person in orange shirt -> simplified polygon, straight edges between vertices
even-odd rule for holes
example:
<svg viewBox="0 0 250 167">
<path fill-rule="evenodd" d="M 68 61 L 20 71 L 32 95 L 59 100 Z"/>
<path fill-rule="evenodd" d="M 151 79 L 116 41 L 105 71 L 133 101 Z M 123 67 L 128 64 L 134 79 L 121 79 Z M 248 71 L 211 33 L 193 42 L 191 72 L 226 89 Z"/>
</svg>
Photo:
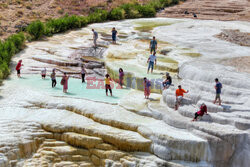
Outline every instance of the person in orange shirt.
<svg viewBox="0 0 250 167">
<path fill-rule="evenodd" d="M 189 92 L 187 89 L 187 91 L 181 88 L 181 84 L 180 86 L 179 84 L 178 89 L 176 89 L 176 99 L 175 110 L 177 110 L 180 104 L 183 99 L 184 93 L 188 93 Z"/>
</svg>

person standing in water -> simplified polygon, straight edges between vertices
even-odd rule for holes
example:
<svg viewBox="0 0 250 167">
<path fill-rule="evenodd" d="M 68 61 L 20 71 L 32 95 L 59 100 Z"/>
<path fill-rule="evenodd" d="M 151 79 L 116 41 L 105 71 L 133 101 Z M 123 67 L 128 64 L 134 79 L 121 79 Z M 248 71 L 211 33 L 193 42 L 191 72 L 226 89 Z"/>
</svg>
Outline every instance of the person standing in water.
<svg viewBox="0 0 250 167">
<path fill-rule="evenodd" d="M 112 43 L 115 44 L 116 44 L 116 40 L 117 34 L 118 33 L 116 29 L 115 28 L 114 26 L 112 29 Z"/>
<path fill-rule="evenodd" d="M 105 78 L 106 76 L 105 81 L 105 86 L 106 92 L 106 96 L 108 96 L 108 89 L 110 92 L 111 97 L 112 95 L 111 83 L 111 79 L 108 73 L 107 75 L 106 73 Z"/>
<path fill-rule="evenodd" d="M 22 61 L 23 60 L 19 60 L 17 66 L 16 64 L 16 69 L 18 78 L 22 77 L 21 76 L 21 66 L 23 66 Z"/>
<path fill-rule="evenodd" d="M 86 82 L 85 81 L 85 78 L 86 70 L 83 64 L 81 67 L 81 73 L 82 83 Z"/>
<path fill-rule="evenodd" d="M 150 41 L 149 50 L 150 48 L 150 54 L 154 53 L 155 51 L 156 53 L 157 47 L 157 42 L 155 36 L 153 36 L 153 40 Z"/>
<path fill-rule="evenodd" d="M 119 84 L 122 89 L 124 77 L 124 73 L 122 68 L 120 68 L 119 71 Z"/>
<path fill-rule="evenodd" d="M 93 29 L 92 28 L 93 36 L 93 40 L 94 46 L 96 49 L 97 45 L 98 33 Z"/>
<path fill-rule="evenodd" d="M 148 59 L 147 63 L 149 63 L 148 66 L 148 70 L 147 72 L 148 74 L 151 67 L 151 74 L 153 72 L 154 66 L 155 64 L 156 66 L 156 54 L 155 56 L 156 53 L 155 52 L 151 55 L 150 56 Z"/>
<path fill-rule="evenodd" d="M 145 77 L 143 80 L 144 89 L 144 93 L 145 99 L 149 99 L 150 93 L 151 82 Z"/>
<path fill-rule="evenodd" d="M 63 85 L 63 92 L 66 93 L 67 93 L 68 87 L 68 83 L 69 75 L 68 77 L 66 73 L 64 73 L 64 77 L 63 75 L 61 82 L 61 85 Z"/>
<path fill-rule="evenodd" d="M 53 89 L 56 85 L 57 84 L 56 77 L 55 69 L 53 69 L 51 75 L 52 87 Z"/>
<path fill-rule="evenodd" d="M 44 66 L 44 68 L 41 72 L 42 79 L 45 79 L 46 75 L 46 68 Z"/>
<path fill-rule="evenodd" d="M 184 96 L 184 93 L 188 93 L 189 92 L 187 89 L 187 91 L 183 89 L 182 88 L 180 84 L 178 87 L 178 89 L 176 89 L 176 99 L 175 110 L 178 110 L 178 108 L 182 101 Z"/>
<path fill-rule="evenodd" d="M 221 99 L 220 95 L 221 93 L 222 85 L 219 81 L 217 77 L 215 80 L 216 86 L 215 84 L 216 96 L 214 101 L 214 105 L 218 99 L 219 105 L 221 105 Z"/>
</svg>

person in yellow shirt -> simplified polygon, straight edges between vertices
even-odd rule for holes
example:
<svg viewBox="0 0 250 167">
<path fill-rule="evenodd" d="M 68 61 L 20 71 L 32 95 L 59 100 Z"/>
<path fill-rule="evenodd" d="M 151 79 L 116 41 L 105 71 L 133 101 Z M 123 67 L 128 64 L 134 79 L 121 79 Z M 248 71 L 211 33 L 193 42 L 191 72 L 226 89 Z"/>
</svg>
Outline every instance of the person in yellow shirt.
<svg viewBox="0 0 250 167">
<path fill-rule="evenodd" d="M 108 95 L 108 89 L 110 92 L 111 97 L 112 95 L 112 91 L 110 83 L 111 85 L 110 81 L 111 83 L 111 79 L 108 73 L 107 75 L 106 73 L 105 78 L 106 76 L 105 81 L 106 95 L 107 97 Z"/>
</svg>

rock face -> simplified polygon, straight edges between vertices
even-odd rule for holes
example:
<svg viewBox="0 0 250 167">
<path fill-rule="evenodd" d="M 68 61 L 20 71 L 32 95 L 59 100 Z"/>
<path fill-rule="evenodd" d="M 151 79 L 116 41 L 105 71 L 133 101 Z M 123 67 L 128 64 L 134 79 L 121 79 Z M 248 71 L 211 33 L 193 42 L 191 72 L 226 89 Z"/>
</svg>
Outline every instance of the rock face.
<svg viewBox="0 0 250 167">
<path fill-rule="evenodd" d="M 185 18 L 194 18 L 193 13 L 195 13 L 196 14 L 198 19 L 219 20 L 240 20 L 249 21 L 250 19 L 250 2 L 247 0 L 240 0 L 242 1 L 234 0 L 222 0 L 218 1 L 210 0 L 186 0 L 186 1 L 175 6 L 167 8 L 157 14 L 158 17 L 164 17 Z M 190 14 L 184 14 L 186 10 Z"/>
<path fill-rule="evenodd" d="M 242 32 L 249 32 L 249 24 L 245 22 L 232 22 L 208 21 L 184 19 L 172 19 L 154 18 L 95 24 L 83 29 L 65 34 L 52 37 L 45 41 L 30 43 L 25 51 L 16 56 L 13 61 L 23 60 L 21 74 L 23 78 L 17 79 L 14 71 L 9 80 L 4 81 L 1 91 L 0 102 L 0 167 L 19 166 L 35 167 L 46 166 L 64 167 L 101 166 L 161 166 L 180 167 L 187 166 L 210 167 L 248 167 L 250 158 L 250 127 L 249 74 L 240 72 L 232 67 L 224 65 L 223 61 L 249 56 L 250 48 L 215 38 L 215 35 L 221 33 L 222 29 L 234 27 Z M 136 87 L 122 89 L 113 82 L 113 97 L 106 96 L 103 76 L 106 72 L 105 66 L 113 79 L 118 78 L 118 68 L 123 67 L 126 77 L 132 77 Z M 161 83 L 157 93 L 151 93 L 149 101 L 145 99 L 142 91 L 141 78 L 146 77 L 153 81 L 163 81 L 166 71 L 170 72 L 174 84 L 162 92 Z M 41 79 L 39 73 L 44 66 L 50 73 L 53 68 L 57 68 L 57 81 L 61 78 L 60 72 L 66 71 L 70 75 L 68 94 L 62 93 L 62 87 L 59 83 L 52 90 L 50 79 Z M 107 41 L 108 36 L 99 39 L 98 57 L 92 47 L 91 34 L 91 27 L 107 35 L 114 26 L 124 38 L 119 38 L 118 45 L 110 45 Z M 154 34 L 159 42 L 156 67 L 153 74 L 147 74 L 148 41 Z M 177 111 L 173 110 L 175 103 L 175 88 L 180 84 L 190 91 Z M 217 76 L 223 84 L 222 95 L 222 106 L 213 104 L 214 96 L 214 80 Z M 191 122 L 193 116 L 203 102 L 207 105 L 209 115 L 205 115 L 196 122 Z M 86 83 L 82 83 L 78 78 L 81 64 L 85 64 L 87 72 Z M 149 24 L 153 24 L 152 30 L 146 32 L 133 28 Z"/>
</svg>

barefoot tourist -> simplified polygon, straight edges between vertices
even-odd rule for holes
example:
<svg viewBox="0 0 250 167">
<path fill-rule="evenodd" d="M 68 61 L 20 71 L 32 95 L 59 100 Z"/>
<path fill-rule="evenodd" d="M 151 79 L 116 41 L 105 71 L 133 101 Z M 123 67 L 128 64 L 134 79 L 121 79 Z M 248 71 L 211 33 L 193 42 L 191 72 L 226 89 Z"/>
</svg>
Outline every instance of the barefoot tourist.
<svg viewBox="0 0 250 167">
<path fill-rule="evenodd" d="M 22 61 L 23 60 L 19 60 L 18 64 L 16 65 L 16 69 L 18 78 L 22 77 L 21 76 L 21 66 L 23 66 Z"/>
<path fill-rule="evenodd" d="M 94 46 L 96 49 L 97 45 L 98 33 L 93 29 L 92 28 L 93 36 L 93 40 Z"/>
<path fill-rule="evenodd" d="M 215 88 L 216 92 L 216 96 L 214 101 L 214 105 L 217 101 L 218 100 L 220 106 L 221 104 L 221 99 L 220 95 L 221 93 L 222 85 L 219 81 L 217 77 L 215 80 L 216 83 Z"/>
<path fill-rule="evenodd" d="M 150 54 L 150 58 L 149 56 L 147 63 L 148 63 L 148 70 L 147 72 L 148 74 L 151 67 L 151 74 L 153 72 L 154 66 L 155 64 L 156 66 L 156 57 L 155 53 L 156 55 L 155 51 L 151 56 Z"/>
<path fill-rule="evenodd" d="M 204 114 L 204 112 L 207 116 L 208 115 L 207 112 L 207 107 L 203 102 L 201 106 L 200 105 L 200 110 L 199 111 L 195 113 L 195 116 L 192 121 L 197 121 L 198 116 L 202 117 Z"/>
<path fill-rule="evenodd" d="M 114 26 L 112 29 L 112 43 L 115 44 L 116 44 L 116 40 L 117 34 L 118 33 L 116 29 L 115 28 Z"/>
<path fill-rule="evenodd" d="M 68 83 L 69 75 L 68 77 L 66 73 L 64 73 L 64 77 L 63 75 L 61 82 L 61 85 L 63 85 L 63 92 L 66 93 L 67 93 L 68 87 Z"/>
<path fill-rule="evenodd" d="M 85 78 L 86 70 L 83 64 L 81 67 L 81 75 L 82 83 L 86 82 L 85 81 Z"/>
<path fill-rule="evenodd" d="M 53 89 L 56 85 L 57 84 L 56 77 L 55 69 L 53 69 L 51 75 L 52 87 Z"/>
<path fill-rule="evenodd" d="M 149 48 L 150 50 L 150 54 L 154 53 L 155 51 L 156 53 L 157 47 L 157 42 L 155 38 L 155 36 L 153 36 L 153 38 L 150 42 Z"/>
<path fill-rule="evenodd" d="M 111 97 L 112 95 L 111 82 L 112 81 L 108 73 L 107 75 L 106 73 L 105 78 L 106 76 L 105 81 L 105 86 L 106 92 L 106 96 L 108 96 L 108 89 L 110 92 Z"/>
<path fill-rule="evenodd" d="M 161 84 L 163 84 L 163 88 L 164 90 L 169 88 L 169 87 L 172 83 L 172 79 L 168 72 L 166 74 L 166 80 Z"/>
<path fill-rule="evenodd" d="M 122 89 L 124 77 L 124 73 L 122 68 L 120 68 L 119 71 L 119 84 Z"/>
<path fill-rule="evenodd" d="M 188 93 L 189 92 L 187 89 L 187 91 L 183 89 L 182 88 L 180 84 L 178 87 L 178 89 L 176 89 L 176 99 L 175 110 L 178 110 L 179 106 L 181 103 L 183 99 L 184 95 L 184 93 Z"/>
<path fill-rule="evenodd" d="M 145 77 L 143 81 L 144 89 L 144 93 L 145 99 L 149 99 L 150 93 L 151 82 Z"/>
<path fill-rule="evenodd" d="M 46 68 L 45 68 L 41 71 L 41 75 L 42 79 L 45 79 L 46 77 Z"/>
</svg>

